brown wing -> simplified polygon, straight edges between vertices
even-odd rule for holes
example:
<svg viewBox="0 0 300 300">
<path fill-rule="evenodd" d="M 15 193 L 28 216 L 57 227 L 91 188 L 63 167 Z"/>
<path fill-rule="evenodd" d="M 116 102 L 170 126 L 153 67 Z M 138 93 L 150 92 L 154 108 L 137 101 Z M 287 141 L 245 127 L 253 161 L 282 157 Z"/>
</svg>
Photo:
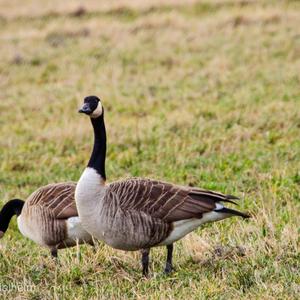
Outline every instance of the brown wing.
<svg viewBox="0 0 300 300">
<path fill-rule="evenodd" d="M 214 192 L 195 188 L 184 187 L 171 184 L 165 182 L 148 179 L 136 178 L 131 178 L 133 179 L 124 180 L 112 183 L 108 186 L 107 197 L 111 197 L 118 198 L 118 202 L 120 207 L 125 210 L 132 210 L 145 212 L 153 217 L 169 222 L 193 218 L 201 218 L 202 214 L 214 210 L 216 207 L 216 202 L 223 201 L 230 201 L 231 197 L 235 199 L 235 197 Z"/>
<path fill-rule="evenodd" d="M 37 190 L 30 195 L 26 201 L 27 206 L 33 206 L 37 205 L 49 209 L 54 218 L 59 219 L 66 219 L 71 217 L 78 216 L 74 195 L 76 186 L 76 183 L 72 182 L 66 182 L 60 183 L 50 184 L 42 187 Z"/>
</svg>

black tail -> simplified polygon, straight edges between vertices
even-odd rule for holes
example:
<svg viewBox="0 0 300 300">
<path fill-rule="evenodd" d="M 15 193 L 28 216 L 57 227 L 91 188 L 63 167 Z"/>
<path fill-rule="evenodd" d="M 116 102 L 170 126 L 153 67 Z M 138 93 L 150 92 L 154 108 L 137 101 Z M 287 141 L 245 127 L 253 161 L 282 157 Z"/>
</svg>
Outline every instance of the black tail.
<svg viewBox="0 0 300 300">
<path fill-rule="evenodd" d="M 224 207 L 221 209 L 215 210 L 215 212 L 229 214 L 235 216 L 239 216 L 245 218 L 250 218 L 251 216 L 247 214 L 243 213 L 239 211 Z"/>
<path fill-rule="evenodd" d="M 191 192 L 188 194 L 193 198 L 199 200 L 203 200 L 207 199 L 211 201 L 211 200 L 215 202 L 224 202 L 231 203 L 235 205 L 237 205 L 237 203 L 232 200 L 239 200 L 239 198 L 235 196 L 231 195 L 226 195 L 216 192 L 208 190 L 206 190 L 198 188 L 192 188 Z"/>
</svg>

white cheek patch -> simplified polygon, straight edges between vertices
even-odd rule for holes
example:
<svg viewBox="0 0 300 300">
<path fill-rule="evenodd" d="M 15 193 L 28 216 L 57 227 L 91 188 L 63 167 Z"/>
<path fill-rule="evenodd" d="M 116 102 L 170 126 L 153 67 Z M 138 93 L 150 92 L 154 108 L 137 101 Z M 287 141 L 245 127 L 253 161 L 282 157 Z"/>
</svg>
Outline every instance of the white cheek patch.
<svg viewBox="0 0 300 300">
<path fill-rule="evenodd" d="M 100 101 L 99 100 L 97 107 L 92 113 L 90 116 L 91 118 L 95 118 L 99 117 L 102 113 L 103 112 L 102 107 L 102 105 Z"/>
</svg>

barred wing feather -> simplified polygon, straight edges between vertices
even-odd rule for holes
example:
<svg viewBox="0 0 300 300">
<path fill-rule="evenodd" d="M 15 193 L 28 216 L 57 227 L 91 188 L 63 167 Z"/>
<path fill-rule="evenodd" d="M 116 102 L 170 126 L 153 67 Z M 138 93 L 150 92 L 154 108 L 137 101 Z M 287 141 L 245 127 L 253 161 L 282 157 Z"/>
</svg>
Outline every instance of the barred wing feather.
<svg viewBox="0 0 300 300">
<path fill-rule="evenodd" d="M 131 210 L 143 212 L 152 217 L 160 219 L 168 223 L 181 220 L 195 218 L 201 218 L 204 213 L 212 211 L 216 208 L 216 202 L 223 201 L 232 202 L 228 199 L 237 198 L 235 197 L 200 189 L 180 186 L 156 180 L 139 178 L 130 178 L 132 179 L 122 180 L 109 184 L 106 196 L 107 201 L 112 197 L 118 200 L 113 202 L 116 203 L 124 210 Z"/>
<path fill-rule="evenodd" d="M 76 183 L 72 182 L 65 182 L 61 183 L 51 184 L 44 186 L 36 191 L 30 195 L 25 204 L 29 206 L 39 206 L 44 209 L 50 211 L 52 216 L 57 219 L 69 219 L 67 218 L 78 216 L 76 205 L 74 198 Z"/>
</svg>

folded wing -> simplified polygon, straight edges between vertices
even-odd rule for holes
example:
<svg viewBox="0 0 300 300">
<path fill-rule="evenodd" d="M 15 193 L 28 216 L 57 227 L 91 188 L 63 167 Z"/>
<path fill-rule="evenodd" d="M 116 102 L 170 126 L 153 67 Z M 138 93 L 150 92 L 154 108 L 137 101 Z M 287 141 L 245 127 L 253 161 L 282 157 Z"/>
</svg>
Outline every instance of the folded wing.
<svg viewBox="0 0 300 300">
<path fill-rule="evenodd" d="M 233 202 L 229 199 L 237 199 L 236 197 L 229 195 L 225 195 L 211 191 L 194 188 L 179 186 L 164 182 L 155 180 L 139 178 L 132 178 L 130 179 L 115 182 L 109 185 L 107 193 L 107 197 L 112 197 L 117 200 L 118 204 L 122 209 L 140 211 L 152 216 L 152 217 L 160 219 L 168 223 L 181 220 L 195 218 L 201 218 L 204 213 L 212 211 L 217 207 L 216 202 Z"/>
<path fill-rule="evenodd" d="M 74 195 L 76 186 L 76 183 L 72 182 L 66 182 L 62 183 L 49 184 L 43 187 L 32 193 L 26 201 L 25 204 L 31 206 L 35 205 L 40 206 L 44 209 L 50 210 L 52 216 L 57 219 L 69 219 L 67 218 L 78 216 Z"/>
</svg>

